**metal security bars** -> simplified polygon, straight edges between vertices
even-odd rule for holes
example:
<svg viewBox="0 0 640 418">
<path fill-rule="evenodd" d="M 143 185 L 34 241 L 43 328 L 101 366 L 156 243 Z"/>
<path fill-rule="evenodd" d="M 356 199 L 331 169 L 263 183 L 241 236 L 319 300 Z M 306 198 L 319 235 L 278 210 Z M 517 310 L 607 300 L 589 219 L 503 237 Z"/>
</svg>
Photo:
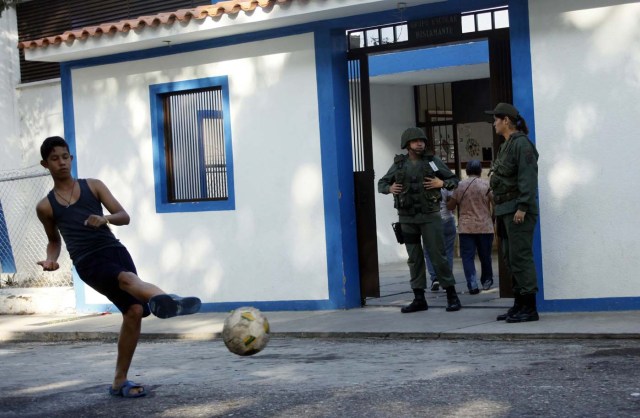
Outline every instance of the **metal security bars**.
<svg viewBox="0 0 640 418">
<path fill-rule="evenodd" d="M 350 105 L 351 118 L 353 165 L 353 172 L 360 172 L 365 170 L 363 138 L 362 85 L 361 87 L 361 60 L 348 60 L 349 81 Z"/>
<path fill-rule="evenodd" d="M 433 143 L 435 155 L 439 157 L 446 163 L 455 163 L 456 155 L 457 136 L 453 114 L 451 83 L 438 83 L 433 84 L 417 86 L 418 108 L 418 125 L 425 127 L 427 136 Z"/>
<path fill-rule="evenodd" d="M 165 140 L 168 196 L 169 202 L 186 202 L 229 199 L 224 129 L 222 87 L 209 88 L 170 93 L 163 97 L 165 133 Z"/>
</svg>

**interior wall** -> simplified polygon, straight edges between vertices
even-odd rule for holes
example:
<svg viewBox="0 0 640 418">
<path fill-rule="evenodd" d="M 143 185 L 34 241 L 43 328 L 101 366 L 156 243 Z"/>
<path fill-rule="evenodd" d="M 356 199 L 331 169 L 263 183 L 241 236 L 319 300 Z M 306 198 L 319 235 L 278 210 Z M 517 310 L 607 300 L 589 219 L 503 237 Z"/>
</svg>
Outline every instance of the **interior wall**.
<svg viewBox="0 0 640 418">
<path fill-rule="evenodd" d="M 377 192 L 377 181 L 386 174 L 393 163 L 394 156 L 405 152 L 400 147 L 400 138 L 402 133 L 406 128 L 415 126 L 415 116 L 413 86 L 406 86 L 375 84 L 371 84 L 371 106 L 373 150 L 373 160 L 375 176 L 375 187 Z M 378 255 L 380 264 L 385 264 L 407 260 L 407 255 L 404 245 L 398 244 L 390 224 L 398 220 L 397 210 L 393 206 L 393 196 L 376 193 L 376 218 L 378 242 Z"/>
</svg>

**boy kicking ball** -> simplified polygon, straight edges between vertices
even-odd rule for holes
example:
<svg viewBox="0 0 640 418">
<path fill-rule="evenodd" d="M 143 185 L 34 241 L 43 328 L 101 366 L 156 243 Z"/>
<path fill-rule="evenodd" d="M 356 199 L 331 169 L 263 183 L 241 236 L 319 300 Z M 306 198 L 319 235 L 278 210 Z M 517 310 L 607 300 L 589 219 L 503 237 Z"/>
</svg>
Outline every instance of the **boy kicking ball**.
<svg viewBox="0 0 640 418">
<path fill-rule="evenodd" d="M 46 260 L 37 263 L 46 271 L 58 270 L 59 266 L 57 261 L 61 250 L 61 234 L 80 278 L 88 285 L 108 298 L 122 312 L 123 320 L 118 341 L 118 351 L 114 381 L 108 391 L 113 396 L 134 398 L 146 395 L 144 387 L 128 380 L 127 375 L 140 335 L 142 318 L 152 313 L 161 319 L 197 313 L 201 305 L 200 299 L 193 297 L 182 297 L 166 293 L 155 285 L 143 281 L 139 278 L 134 264 L 127 250 L 111 231 L 109 225 L 127 225 L 131 218 L 103 182 L 96 179 L 74 179 L 71 174 L 72 157 L 65 139 L 56 136 L 45 139 L 41 146 L 41 165 L 49 170 L 54 182 L 54 188 L 36 206 L 37 215 L 44 227 L 48 240 L 46 251 Z M 103 215 L 103 206 L 110 214 Z"/>
</svg>

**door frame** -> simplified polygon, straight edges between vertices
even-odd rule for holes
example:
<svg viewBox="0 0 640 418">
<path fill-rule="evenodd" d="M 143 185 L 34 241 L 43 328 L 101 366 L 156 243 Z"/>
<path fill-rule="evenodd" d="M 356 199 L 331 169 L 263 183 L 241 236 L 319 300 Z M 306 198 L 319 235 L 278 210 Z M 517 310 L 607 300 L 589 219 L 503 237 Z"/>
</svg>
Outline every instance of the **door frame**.
<svg viewBox="0 0 640 418">
<path fill-rule="evenodd" d="M 353 135 L 355 131 L 361 133 L 361 150 L 352 149 L 354 156 L 354 188 L 358 245 L 358 257 L 360 276 L 360 291 L 362 304 L 365 304 L 366 297 L 379 297 L 379 275 L 374 181 L 375 177 L 373 170 L 373 152 L 368 64 L 368 57 L 373 54 L 384 52 L 394 52 L 454 44 L 471 41 L 487 40 L 489 48 L 490 84 L 490 102 L 492 107 L 501 102 L 513 103 L 510 39 L 510 27 L 479 32 L 463 33 L 440 37 L 434 40 L 422 40 L 410 39 L 404 42 L 389 43 L 353 48 L 349 43 L 352 34 L 359 32 L 378 31 L 380 40 L 384 30 L 392 29 L 395 37 L 396 31 L 395 27 L 405 23 L 394 23 L 383 25 L 356 29 L 347 31 L 347 59 L 349 63 L 356 61 L 360 63 L 359 77 L 361 118 L 354 119 L 352 109 L 352 147 L 354 143 Z M 513 297 L 512 289 L 505 265 L 499 250 L 499 259 L 500 297 Z M 494 135 L 494 159 L 501 139 Z M 355 160 L 355 155 L 362 155 L 362 167 L 358 167 Z M 456 152 L 456 165 L 458 165 L 458 157 Z"/>
</svg>

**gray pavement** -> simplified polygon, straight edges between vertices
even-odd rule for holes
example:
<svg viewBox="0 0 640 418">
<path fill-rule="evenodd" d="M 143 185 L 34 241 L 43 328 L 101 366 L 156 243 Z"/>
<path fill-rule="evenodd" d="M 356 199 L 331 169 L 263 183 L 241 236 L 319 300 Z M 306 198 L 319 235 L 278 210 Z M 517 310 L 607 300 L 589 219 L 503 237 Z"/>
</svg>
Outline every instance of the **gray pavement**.
<svg viewBox="0 0 640 418">
<path fill-rule="evenodd" d="M 499 298 L 497 288 L 471 296 L 463 283 L 457 286 L 464 308 L 458 312 L 445 312 L 445 292 L 427 292 L 429 311 L 402 315 L 398 308 L 412 299 L 405 265 L 389 265 L 381 270 L 381 297 L 368 299 L 365 308 L 347 310 L 302 312 L 265 312 L 272 326 L 272 338 L 267 348 L 253 357 L 238 357 L 226 350 L 220 336 L 226 313 L 205 313 L 163 320 L 151 316 L 143 321 L 142 339 L 128 377 L 145 385 L 148 396 L 133 400 L 108 397 L 106 389 L 111 379 L 121 318 L 119 314 L 85 315 L 0 315 L 0 417 L 192 417 L 355 417 L 487 417 L 512 418 L 533 417 L 637 417 L 640 413 L 639 361 L 640 311 L 593 313 L 543 313 L 539 322 L 512 325 L 495 321 L 495 316 L 511 306 L 512 300 Z"/>
<path fill-rule="evenodd" d="M 458 279 L 458 289 L 463 306 L 460 312 L 445 312 L 446 298 L 444 292 L 427 292 L 427 299 L 430 307 L 428 311 L 402 315 L 398 308 L 412 299 L 412 294 L 408 288 L 408 272 L 405 264 L 394 264 L 381 267 L 381 297 L 367 299 L 365 307 L 352 310 L 265 312 L 271 325 L 272 337 L 309 337 L 351 338 L 498 339 L 627 338 L 640 339 L 640 311 L 571 313 L 541 313 L 541 321 L 519 324 L 510 324 L 495 321 L 495 317 L 510 307 L 513 299 L 500 299 L 496 285 L 491 290 L 475 295 L 468 294 L 458 259 L 454 266 L 454 273 Z M 64 341 L 117 339 L 121 318 L 119 314 L 92 314 L 88 315 L 0 315 L 0 341 Z M 201 313 L 194 315 L 163 320 L 151 316 L 143 320 L 142 340 L 167 339 L 210 340 L 219 339 L 226 313 Z"/>
<path fill-rule="evenodd" d="M 144 385 L 148 395 L 138 399 L 113 398 L 107 395 L 117 348 L 116 342 L 46 342 L 0 343 L 0 417 L 66 418 L 125 417 L 331 417 L 364 417 L 531 418 L 640 417 L 640 384 L 637 378 L 640 372 L 640 350 L 636 340 L 477 340 L 273 338 L 264 351 L 248 358 L 232 355 L 220 341 L 157 340 L 140 342 L 128 378 Z"/>
</svg>

